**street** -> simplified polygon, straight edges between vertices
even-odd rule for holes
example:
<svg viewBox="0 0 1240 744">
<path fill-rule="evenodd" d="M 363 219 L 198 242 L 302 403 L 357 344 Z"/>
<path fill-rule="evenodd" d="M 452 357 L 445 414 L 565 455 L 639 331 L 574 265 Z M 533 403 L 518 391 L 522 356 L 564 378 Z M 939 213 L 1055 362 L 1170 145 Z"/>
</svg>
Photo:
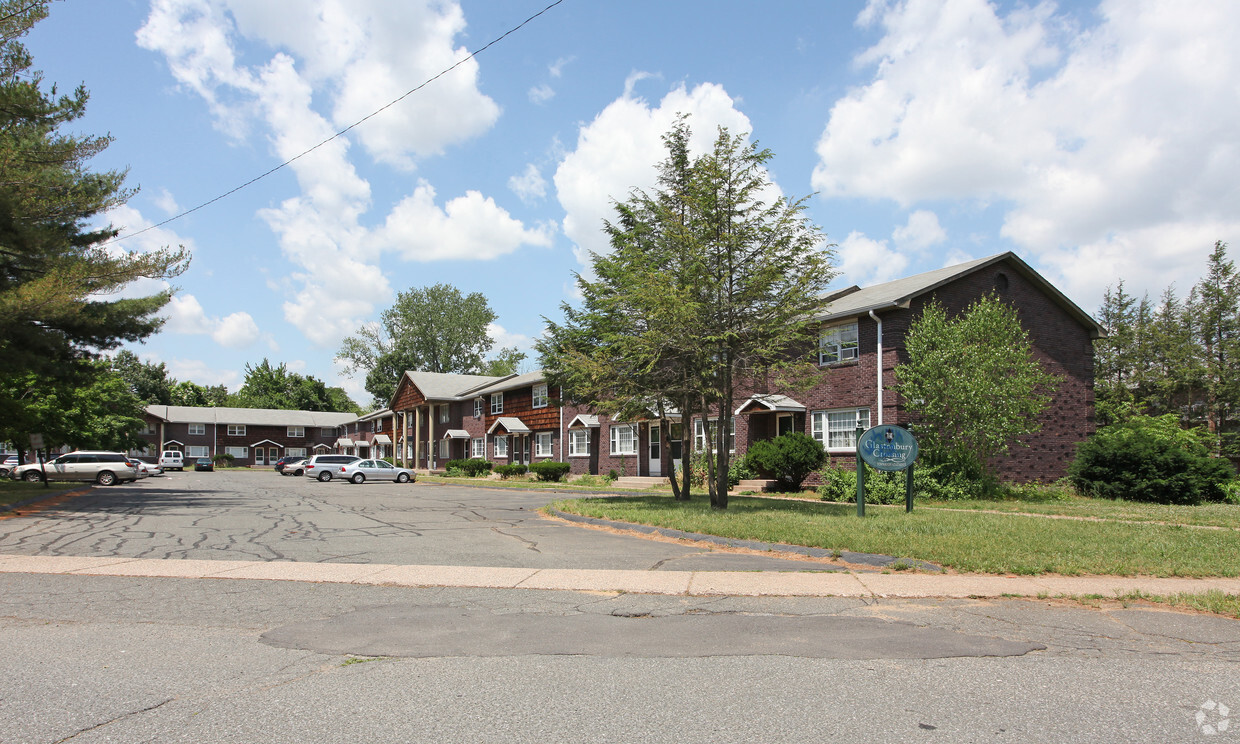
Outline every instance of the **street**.
<svg viewBox="0 0 1240 744">
<path fill-rule="evenodd" d="M 1054 599 L 910 599 L 867 597 L 768 597 L 651 595 L 604 591 L 404 587 L 316 582 L 73 575 L 0 572 L 0 646 L 6 677 L 0 699 L 0 742 L 806 741 L 891 742 L 961 741 L 1066 742 L 1228 741 L 1240 735 L 1230 724 L 1240 707 L 1240 623 L 1226 618 L 1103 601 L 1098 608 Z M 224 473 L 150 479 L 126 488 L 101 489 L 39 515 L 0 521 L 0 554 L 287 560 L 668 569 L 680 561 L 701 564 L 715 560 L 706 548 L 645 540 L 541 520 L 531 511 L 549 495 L 431 486 L 317 484 L 266 473 Z M 718 551 L 722 561 L 752 560 L 819 568 L 813 563 Z"/>
</svg>

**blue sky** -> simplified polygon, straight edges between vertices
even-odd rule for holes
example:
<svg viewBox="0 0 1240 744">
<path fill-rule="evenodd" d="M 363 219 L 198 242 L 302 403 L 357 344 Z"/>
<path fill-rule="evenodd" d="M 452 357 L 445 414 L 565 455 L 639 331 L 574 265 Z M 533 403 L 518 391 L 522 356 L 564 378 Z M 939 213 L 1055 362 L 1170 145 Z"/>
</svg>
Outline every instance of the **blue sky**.
<svg viewBox="0 0 1240 744">
<path fill-rule="evenodd" d="M 566 0 L 491 48 L 296 163 L 208 207 L 118 244 L 131 251 L 181 243 L 194 251 L 162 332 L 134 350 L 182 380 L 239 387 L 245 365 L 266 358 L 347 388 L 363 404 L 370 396 L 332 360 L 342 338 L 375 319 L 400 290 L 443 282 L 486 294 L 496 314 L 495 345 L 527 347 L 573 292 L 573 275 L 589 250 L 606 250 L 600 229 L 613 200 L 652 183 L 663 131 L 683 111 L 704 145 L 719 124 L 751 135 L 776 153 L 769 172 L 784 195 L 812 196 L 808 213 L 837 247 L 840 286 L 872 283 L 1013 249 L 1090 313 L 1115 281 L 1156 296 L 1170 282 L 1187 294 L 1215 240 L 1235 242 L 1240 224 L 1240 5 L 1233 2 L 986 3 L 979 0 L 704 2 Z M 27 39 L 39 70 L 64 90 L 83 83 L 92 94 L 88 115 L 73 128 L 116 138 L 93 168 L 126 168 L 138 195 L 106 217 L 128 234 L 219 196 L 382 107 L 541 10 L 550 0 L 432 2 L 375 0 L 63 0 Z"/>
</svg>

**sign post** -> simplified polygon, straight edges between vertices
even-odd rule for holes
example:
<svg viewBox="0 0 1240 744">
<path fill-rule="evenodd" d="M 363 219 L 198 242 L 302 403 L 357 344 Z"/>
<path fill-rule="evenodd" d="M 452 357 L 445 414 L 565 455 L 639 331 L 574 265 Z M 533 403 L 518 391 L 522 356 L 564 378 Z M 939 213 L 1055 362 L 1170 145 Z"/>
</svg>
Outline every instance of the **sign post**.
<svg viewBox="0 0 1240 744">
<path fill-rule="evenodd" d="M 34 450 L 39 463 L 45 488 L 50 488 L 46 474 L 46 465 L 44 456 L 42 453 L 45 447 L 44 436 L 40 433 L 31 433 L 29 436 L 31 447 Z"/>
<path fill-rule="evenodd" d="M 913 508 L 913 466 L 919 451 L 918 444 L 912 434 L 902 427 L 891 425 L 880 425 L 863 431 L 858 427 L 857 446 L 858 494 L 858 516 L 864 516 L 864 463 L 880 471 L 889 472 L 906 471 L 906 511 L 911 512 Z"/>
</svg>

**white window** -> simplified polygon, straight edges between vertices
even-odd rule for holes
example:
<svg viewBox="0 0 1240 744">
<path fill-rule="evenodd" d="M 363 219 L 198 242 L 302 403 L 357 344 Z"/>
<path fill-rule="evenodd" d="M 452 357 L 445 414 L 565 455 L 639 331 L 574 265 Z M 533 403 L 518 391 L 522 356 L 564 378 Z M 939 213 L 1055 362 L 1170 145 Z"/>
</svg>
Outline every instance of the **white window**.
<svg viewBox="0 0 1240 744">
<path fill-rule="evenodd" d="M 305 428 L 301 426 L 289 426 L 287 429 L 287 436 L 290 438 L 304 438 L 305 434 Z"/>
<path fill-rule="evenodd" d="M 321 436 L 325 438 L 330 438 L 335 436 L 335 432 L 334 428 L 322 427 L 321 430 Z"/>
<path fill-rule="evenodd" d="M 230 436 L 242 436 L 246 435 L 246 425 L 237 425 L 229 424 L 227 427 L 227 434 Z"/>
<path fill-rule="evenodd" d="M 472 441 L 471 456 L 475 458 L 485 458 L 485 438 L 474 438 Z"/>
<path fill-rule="evenodd" d="M 694 424 L 695 448 L 699 451 L 705 451 L 706 445 L 705 428 L 701 419 L 695 419 Z M 735 418 L 731 418 L 729 422 L 728 442 L 729 452 L 735 452 Z M 713 436 L 715 431 L 716 421 L 710 420 L 710 430 L 712 437 L 712 448 L 714 444 Z"/>
<path fill-rule="evenodd" d="M 286 457 L 307 457 L 307 448 L 302 448 L 288 447 L 285 451 Z"/>
<path fill-rule="evenodd" d="M 491 394 L 490 401 L 490 411 L 492 415 L 495 415 L 503 413 L 503 401 L 504 397 L 502 392 Z"/>
<path fill-rule="evenodd" d="M 193 435 L 205 435 L 205 424 L 199 423 L 192 423 L 188 425 L 188 434 Z"/>
<path fill-rule="evenodd" d="M 635 427 L 631 425 L 621 424 L 614 424 L 610 427 L 611 447 L 611 455 L 635 455 L 637 442 Z"/>
<path fill-rule="evenodd" d="M 818 353 L 819 365 L 833 364 L 858 359 L 858 326 L 856 322 L 835 326 L 823 329 Z"/>
<path fill-rule="evenodd" d="M 574 429 L 569 432 L 569 457 L 580 457 L 589 455 L 590 441 L 590 429 Z"/>
<path fill-rule="evenodd" d="M 548 432 L 535 433 L 535 448 L 534 457 L 550 457 L 552 454 L 552 434 Z"/>
<path fill-rule="evenodd" d="M 534 384 L 532 391 L 532 407 L 536 409 L 547 407 L 548 403 L 548 384 Z"/>
<path fill-rule="evenodd" d="M 195 445 L 191 445 L 186 448 L 188 458 L 198 458 L 209 457 L 210 455 L 208 446 Z"/>
<path fill-rule="evenodd" d="M 226 447 L 226 453 L 232 455 L 236 459 L 249 459 L 248 451 L 248 447 Z"/>
<path fill-rule="evenodd" d="M 473 415 L 475 419 L 481 418 L 483 414 L 483 410 L 484 400 L 480 397 L 473 399 L 474 406 Z"/>
<path fill-rule="evenodd" d="M 813 438 L 820 442 L 827 449 L 833 451 L 850 451 L 856 449 L 856 430 L 859 426 L 863 429 L 869 429 L 870 413 L 869 408 L 858 408 L 827 411 L 814 411 L 811 417 L 811 431 Z"/>
<path fill-rule="evenodd" d="M 508 436 L 501 435 L 494 438 L 494 450 L 496 458 L 506 458 L 508 455 Z"/>
<path fill-rule="evenodd" d="M 439 408 L 438 423 L 448 423 L 450 416 L 450 409 L 448 405 L 444 405 L 437 407 Z"/>
</svg>

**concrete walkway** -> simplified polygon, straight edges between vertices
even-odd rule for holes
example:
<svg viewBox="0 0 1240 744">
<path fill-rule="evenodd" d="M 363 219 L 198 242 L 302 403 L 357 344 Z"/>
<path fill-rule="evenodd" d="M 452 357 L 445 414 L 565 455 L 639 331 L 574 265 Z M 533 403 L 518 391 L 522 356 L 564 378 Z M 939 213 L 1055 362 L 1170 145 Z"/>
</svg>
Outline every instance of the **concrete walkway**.
<svg viewBox="0 0 1240 744">
<path fill-rule="evenodd" d="M 213 579 L 246 579 L 421 587 L 508 588 L 700 596 L 967 597 L 1091 595 L 1115 596 L 1136 590 L 1150 594 L 1202 593 L 1213 590 L 1240 595 L 1240 579 L 1197 579 L 1122 577 L 1022 577 L 910 573 L 798 572 L 731 572 L 556 569 L 292 562 L 286 561 L 176 560 L 93 557 L 0 555 L 0 573 L 24 573 Z"/>
</svg>

